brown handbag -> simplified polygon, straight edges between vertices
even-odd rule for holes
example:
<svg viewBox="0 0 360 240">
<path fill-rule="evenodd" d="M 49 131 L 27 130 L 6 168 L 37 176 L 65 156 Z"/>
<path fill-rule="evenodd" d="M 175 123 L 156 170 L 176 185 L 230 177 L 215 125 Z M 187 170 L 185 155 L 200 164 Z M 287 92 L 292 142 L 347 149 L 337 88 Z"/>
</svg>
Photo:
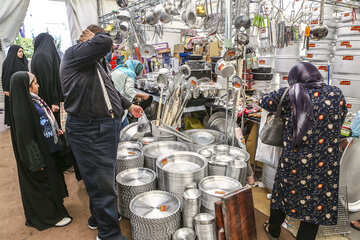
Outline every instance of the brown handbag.
<svg viewBox="0 0 360 240">
<path fill-rule="evenodd" d="M 281 117 L 281 109 L 283 101 L 286 95 L 290 88 L 289 86 L 284 92 L 282 96 L 278 106 L 275 114 L 273 113 L 269 113 L 267 117 L 266 122 L 263 128 L 260 133 L 260 140 L 261 138 L 262 143 L 273 146 L 282 147 L 283 138 L 284 132 L 284 123 Z"/>
</svg>

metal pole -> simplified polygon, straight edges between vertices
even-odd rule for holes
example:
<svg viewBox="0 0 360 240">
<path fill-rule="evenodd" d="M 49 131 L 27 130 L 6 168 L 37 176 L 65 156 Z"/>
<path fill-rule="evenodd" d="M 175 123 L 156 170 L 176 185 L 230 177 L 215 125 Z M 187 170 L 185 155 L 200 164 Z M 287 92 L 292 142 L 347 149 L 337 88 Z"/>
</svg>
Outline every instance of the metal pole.
<svg viewBox="0 0 360 240">
<path fill-rule="evenodd" d="M 225 2 L 225 38 L 224 47 L 227 48 L 231 48 L 232 46 L 232 1 L 230 0 L 224 0 Z"/>
</svg>

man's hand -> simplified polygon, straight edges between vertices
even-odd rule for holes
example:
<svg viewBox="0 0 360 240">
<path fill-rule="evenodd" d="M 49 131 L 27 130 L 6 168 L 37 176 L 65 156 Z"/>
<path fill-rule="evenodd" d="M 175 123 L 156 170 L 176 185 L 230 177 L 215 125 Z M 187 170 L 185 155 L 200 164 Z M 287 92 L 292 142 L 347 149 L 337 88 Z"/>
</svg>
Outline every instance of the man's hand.
<svg viewBox="0 0 360 240">
<path fill-rule="evenodd" d="M 8 91 L 4 91 L 4 95 L 5 95 L 9 97 L 10 95 Z"/>
<path fill-rule="evenodd" d="M 140 106 L 132 104 L 129 109 L 128 109 L 131 114 L 136 118 L 138 118 L 142 116 L 142 114 L 144 111 Z"/>
<path fill-rule="evenodd" d="M 95 36 L 95 34 L 89 30 L 87 29 L 85 29 L 82 33 L 79 40 L 81 42 L 87 42 L 85 41 L 89 40 Z"/>
<path fill-rule="evenodd" d="M 64 133 L 60 128 L 57 133 L 57 136 L 63 135 Z"/>
<path fill-rule="evenodd" d="M 51 105 L 51 110 L 54 112 L 58 112 L 59 110 L 59 106 L 57 105 Z"/>
</svg>

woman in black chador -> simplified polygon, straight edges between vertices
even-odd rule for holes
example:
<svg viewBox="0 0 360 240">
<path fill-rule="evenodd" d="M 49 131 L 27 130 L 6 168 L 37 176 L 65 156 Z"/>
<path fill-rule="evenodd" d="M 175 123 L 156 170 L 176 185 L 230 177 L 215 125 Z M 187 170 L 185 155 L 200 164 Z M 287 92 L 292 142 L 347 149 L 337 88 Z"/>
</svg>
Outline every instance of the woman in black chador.
<svg viewBox="0 0 360 240">
<path fill-rule="evenodd" d="M 26 57 L 23 52 L 23 48 L 21 46 L 17 45 L 12 45 L 9 49 L 7 56 L 4 61 L 2 67 L 2 85 L 5 97 L 5 111 L 4 124 L 10 126 L 10 122 L 9 101 L 9 97 L 10 79 L 13 74 L 18 71 L 28 71 L 28 61 Z"/>
<path fill-rule="evenodd" d="M 60 83 L 59 75 L 60 59 L 59 55 L 56 49 L 54 42 L 54 38 L 50 35 L 46 33 L 41 33 L 35 38 L 34 45 L 34 54 L 31 61 L 31 71 L 36 77 L 41 88 L 39 90 L 39 95 L 49 106 L 53 112 L 58 124 L 60 124 L 60 112 L 59 110 L 60 102 L 63 102 L 63 95 Z"/>
<path fill-rule="evenodd" d="M 36 228 L 42 230 L 55 226 L 59 227 L 67 225 L 71 222 L 71 218 L 63 204 L 63 200 L 68 194 L 62 171 L 58 165 L 57 157 L 57 153 L 60 149 L 59 141 L 59 137 L 63 132 L 59 128 L 52 112 L 46 103 L 37 95 L 39 86 L 34 75 L 24 71 L 16 72 L 11 78 L 10 83 L 10 97 L 11 131 L 12 142 L 17 165 L 19 182 L 26 221 L 25 224 Z"/>
</svg>

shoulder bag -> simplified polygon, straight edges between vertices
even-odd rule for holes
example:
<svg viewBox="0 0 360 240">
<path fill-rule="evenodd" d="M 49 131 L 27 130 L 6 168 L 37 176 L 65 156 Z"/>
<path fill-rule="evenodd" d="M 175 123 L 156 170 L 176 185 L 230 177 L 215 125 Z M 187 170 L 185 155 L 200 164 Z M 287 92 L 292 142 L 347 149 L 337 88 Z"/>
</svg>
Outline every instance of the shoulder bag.
<svg viewBox="0 0 360 240">
<path fill-rule="evenodd" d="M 266 122 L 263 128 L 260 133 L 260 138 L 262 142 L 262 143 L 273 146 L 282 147 L 283 138 L 284 132 L 284 123 L 281 117 L 281 109 L 283 101 L 286 95 L 290 88 L 289 86 L 284 92 L 279 103 L 277 107 L 276 113 L 270 113 L 268 114 Z"/>
</svg>

